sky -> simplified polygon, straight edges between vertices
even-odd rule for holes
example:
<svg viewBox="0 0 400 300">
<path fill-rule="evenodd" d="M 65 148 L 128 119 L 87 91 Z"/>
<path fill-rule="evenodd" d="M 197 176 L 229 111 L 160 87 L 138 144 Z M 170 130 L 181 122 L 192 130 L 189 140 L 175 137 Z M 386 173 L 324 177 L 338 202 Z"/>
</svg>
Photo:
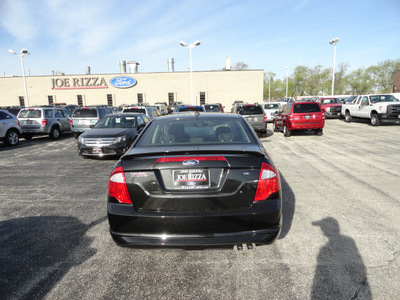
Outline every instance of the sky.
<svg viewBox="0 0 400 300">
<path fill-rule="evenodd" d="M 85 74 L 85 66 L 90 66 L 92 74 L 120 73 L 119 60 L 138 61 L 140 73 L 168 71 L 167 58 L 175 58 L 174 71 L 189 71 L 190 50 L 179 45 L 180 41 L 185 41 L 188 45 L 198 40 L 202 43 L 192 50 L 193 62 L 193 71 L 220 70 L 225 67 L 226 56 L 230 58 L 232 66 L 239 62 L 247 63 L 249 69 L 262 69 L 276 74 L 276 78 L 285 79 L 287 65 L 289 76 L 296 66 L 302 65 L 310 67 L 321 65 L 325 68 L 333 68 L 334 47 L 328 42 L 337 36 L 340 40 L 336 50 L 336 64 L 349 63 L 349 71 L 377 64 L 388 59 L 400 59 L 400 0 L 394 0 L 281 0 L 277 1 L 265 0 L 207 0 L 197 1 L 127 0 L 121 1 L 105 0 L 0 0 L 0 76 L 22 76 L 20 59 L 6 51 L 12 49 L 19 54 L 22 49 L 28 49 L 31 55 L 24 57 L 25 73 L 32 75 L 52 75 L 53 71 L 73 75 Z"/>
</svg>

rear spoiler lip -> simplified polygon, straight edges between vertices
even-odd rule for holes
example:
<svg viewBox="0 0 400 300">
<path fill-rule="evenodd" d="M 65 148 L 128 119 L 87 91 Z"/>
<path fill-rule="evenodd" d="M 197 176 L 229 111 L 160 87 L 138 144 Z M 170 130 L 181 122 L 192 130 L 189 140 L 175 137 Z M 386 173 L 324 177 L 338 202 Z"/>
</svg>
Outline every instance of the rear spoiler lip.
<svg viewBox="0 0 400 300">
<path fill-rule="evenodd" d="M 247 154 L 252 155 L 258 157 L 262 157 L 266 155 L 263 151 L 245 150 L 188 150 L 175 150 L 167 152 L 163 151 L 145 152 L 126 154 L 120 158 L 123 160 L 130 160 L 136 157 L 144 157 L 149 156 L 153 157 L 160 156 L 169 156 L 186 155 L 190 156 L 203 155 L 207 154 L 210 155 L 216 155 L 243 154 Z"/>
</svg>

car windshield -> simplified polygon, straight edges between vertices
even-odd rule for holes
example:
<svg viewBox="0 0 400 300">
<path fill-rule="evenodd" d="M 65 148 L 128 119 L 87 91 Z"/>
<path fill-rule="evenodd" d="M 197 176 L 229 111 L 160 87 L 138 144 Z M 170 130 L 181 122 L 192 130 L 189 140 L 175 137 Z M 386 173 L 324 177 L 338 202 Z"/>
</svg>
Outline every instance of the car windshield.
<svg viewBox="0 0 400 300">
<path fill-rule="evenodd" d="M 168 119 L 161 118 L 152 122 L 139 141 L 136 147 L 151 147 L 185 145 L 202 145 L 207 144 L 209 145 L 233 143 L 248 144 L 252 142 L 252 139 L 242 120 L 235 118 L 194 118 Z"/>
<path fill-rule="evenodd" d="M 146 112 L 145 108 L 127 108 L 122 111 L 125 113 L 130 112 L 141 113 L 146 114 Z"/>
<path fill-rule="evenodd" d="M 264 109 L 268 110 L 273 109 L 279 109 L 279 104 L 264 104 Z"/>
<path fill-rule="evenodd" d="M 293 109 L 293 113 L 306 113 L 321 112 L 320 106 L 316 103 L 306 103 L 302 104 L 295 104 Z"/>
<path fill-rule="evenodd" d="M 370 96 L 370 99 L 372 103 L 385 102 L 392 102 L 399 101 L 398 99 L 391 95 L 373 95 L 375 96 Z"/>
<path fill-rule="evenodd" d="M 206 112 L 220 112 L 221 110 L 219 105 L 205 105 L 204 107 Z"/>
<path fill-rule="evenodd" d="M 41 118 L 41 110 L 35 109 L 29 109 L 27 110 L 21 110 L 18 117 L 21 118 Z"/>
<path fill-rule="evenodd" d="M 72 117 L 75 118 L 96 118 L 97 116 L 97 110 L 95 109 L 87 109 L 83 108 L 85 109 L 76 109 L 74 112 Z"/>
<path fill-rule="evenodd" d="M 132 116 L 114 116 L 110 115 L 112 116 L 106 116 L 98 122 L 95 126 L 95 128 L 132 128 L 136 126 L 136 117 Z"/>
<path fill-rule="evenodd" d="M 251 105 L 244 105 L 246 106 L 242 106 L 238 112 L 242 115 L 250 115 L 259 114 L 263 114 L 263 110 L 262 110 L 261 106 Z"/>
<path fill-rule="evenodd" d="M 330 104 L 341 103 L 339 99 L 337 98 L 331 98 L 327 99 L 323 99 L 322 101 L 322 104 Z"/>
</svg>

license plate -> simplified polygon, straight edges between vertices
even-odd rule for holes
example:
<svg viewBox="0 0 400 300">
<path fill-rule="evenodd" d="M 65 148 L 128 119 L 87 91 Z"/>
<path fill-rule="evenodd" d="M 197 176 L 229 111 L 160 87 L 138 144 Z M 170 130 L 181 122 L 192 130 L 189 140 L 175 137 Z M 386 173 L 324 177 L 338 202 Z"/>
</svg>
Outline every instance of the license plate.
<svg viewBox="0 0 400 300">
<path fill-rule="evenodd" d="M 253 118 L 252 117 L 248 117 L 247 120 L 249 121 L 253 121 Z"/>
<path fill-rule="evenodd" d="M 209 174 L 209 170 L 201 169 L 185 169 L 181 170 L 174 170 L 173 173 L 174 186 L 178 189 L 205 189 L 210 187 Z"/>
<path fill-rule="evenodd" d="M 306 115 L 305 117 L 304 115 L 304 119 L 311 119 L 311 116 L 310 115 Z"/>
<path fill-rule="evenodd" d="M 32 124 L 32 120 L 28 120 L 27 119 L 26 124 Z"/>
<path fill-rule="evenodd" d="M 90 120 L 79 120 L 79 124 L 89 125 L 90 124 Z"/>
<path fill-rule="evenodd" d="M 93 150 L 93 153 L 98 153 L 96 154 L 102 153 L 102 149 L 100 148 L 93 148 L 92 152 Z"/>
</svg>

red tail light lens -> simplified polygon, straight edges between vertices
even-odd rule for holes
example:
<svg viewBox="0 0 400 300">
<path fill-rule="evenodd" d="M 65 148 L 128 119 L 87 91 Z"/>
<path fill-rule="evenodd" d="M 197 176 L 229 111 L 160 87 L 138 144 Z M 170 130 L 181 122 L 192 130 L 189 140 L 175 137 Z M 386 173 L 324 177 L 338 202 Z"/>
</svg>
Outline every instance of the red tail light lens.
<svg viewBox="0 0 400 300">
<path fill-rule="evenodd" d="M 264 117 L 263 122 L 267 122 L 267 115 L 264 115 Z"/>
<path fill-rule="evenodd" d="M 108 195 L 115 198 L 116 199 L 121 203 L 133 204 L 132 203 L 132 202 L 128 192 L 125 176 L 121 165 L 120 167 L 115 168 L 112 172 L 109 179 L 108 190 Z"/>
<path fill-rule="evenodd" d="M 46 119 L 42 119 L 42 125 L 48 125 L 48 120 Z"/>
<path fill-rule="evenodd" d="M 274 193 L 279 192 L 281 188 L 278 175 L 276 169 L 269 164 L 265 163 L 262 163 L 262 166 L 260 172 L 258 184 L 254 201 L 260 201 L 265 200 L 271 195 Z"/>
<path fill-rule="evenodd" d="M 71 118 L 70 121 L 70 125 L 73 125 L 73 122 Z"/>
</svg>

